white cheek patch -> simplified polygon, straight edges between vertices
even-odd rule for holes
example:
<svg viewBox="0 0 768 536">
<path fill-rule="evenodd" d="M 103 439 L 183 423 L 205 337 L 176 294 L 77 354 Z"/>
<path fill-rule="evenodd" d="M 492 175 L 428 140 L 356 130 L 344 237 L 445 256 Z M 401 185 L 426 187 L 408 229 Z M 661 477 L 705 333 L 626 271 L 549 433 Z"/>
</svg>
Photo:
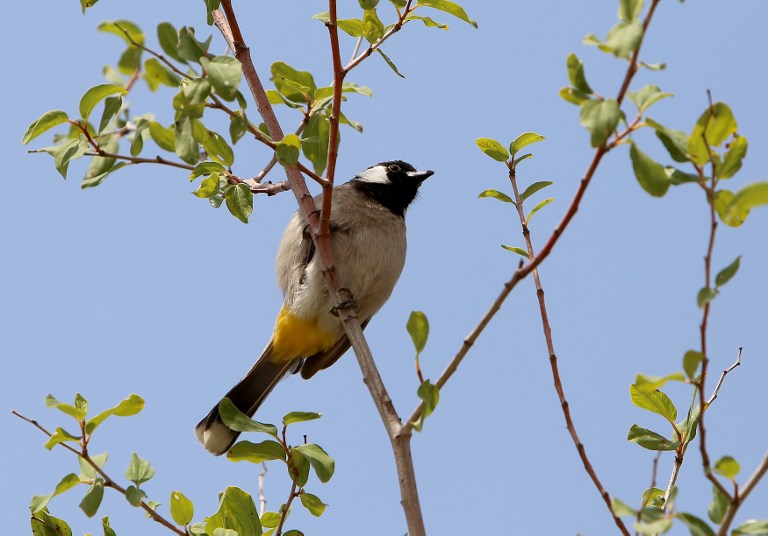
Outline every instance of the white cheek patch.
<svg viewBox="0 0 768 536">
<path fill-rule="evenodd" d="M 386 184 L 390 184 L 391 182 L 387 175 L 386 169 L 382 166 L 375 166 L 359 173 L 357 176 L 360 181 L 371 183 Z"/>
</svg>

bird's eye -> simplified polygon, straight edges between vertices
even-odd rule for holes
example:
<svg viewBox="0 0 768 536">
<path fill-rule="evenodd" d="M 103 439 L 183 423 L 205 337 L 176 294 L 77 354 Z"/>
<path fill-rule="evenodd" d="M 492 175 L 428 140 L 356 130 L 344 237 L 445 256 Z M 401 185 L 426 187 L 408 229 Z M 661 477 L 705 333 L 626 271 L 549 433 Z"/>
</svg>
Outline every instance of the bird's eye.
<svg viewBox="0 0 768 536">
<path fill-rule="evenodd" d="M 395 164 L 392 164 L 388 166 L 388 170 L 392 172 L 397 173 L 401 171 L 401 167 L 399 165 Z"/>
</svg>

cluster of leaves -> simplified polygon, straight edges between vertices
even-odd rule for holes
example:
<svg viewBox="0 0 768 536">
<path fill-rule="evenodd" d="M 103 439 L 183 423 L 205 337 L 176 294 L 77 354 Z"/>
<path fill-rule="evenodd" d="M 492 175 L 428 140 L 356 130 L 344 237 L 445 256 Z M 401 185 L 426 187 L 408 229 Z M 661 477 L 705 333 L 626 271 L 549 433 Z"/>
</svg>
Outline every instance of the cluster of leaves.
<svg viewBox="0 0 768 536">
<path fill-rule="evenodd" d="M 257 463 L 273 460 L 281 460 L 285 463 L 294 486 L 288 502 L 275 512 L 265 512 L 260 516 L 251 495 L 236 487 L 228 487 L 221 496 L 217 511 L 202 522 L 192 523 L 195 505 L 180 491 L 171 492 L 169 502 L 171 518 L 180 528 L 177 533 L 203 536 L 271 536 L 290 514 L 290 501 L 298 495 L 302 505 L 313 515 L 321 516 L 327 506 L 317 496 L 304 491 L 311 467 L 321 482 L 327 482 L 334 473 L 334 460 L 317 444 L 289 445 L 285 440 L 287 427 L 291 424 L 320 418 L 320 414 L 308 412 L 291 412 L 284 416 L 281 437 L 274 425 L 258 423 L 239 412 L 229 400 L 225 399 L 220 406 L 221 414 L 226 424 L 237 431 L 265 433 L 274 438 L 260 443 L 240 440 L 227 455 L 229 460 Z M 97 513 L 102 501 L 105 487 L 110 487 L 122 493 L 130 505 L 144 509 L 148 515 L 169 525 L 174 526 L 155 512 L 161 503 L 149 499 L 143 485 L 154 476 L 155 470 L 148 461 L 133 452 L 124 476 L 131 484 L 125 487 L 120 486 L 104 472 L 109 453 L 90 455 L 87 448 L 95 429 L 111 416 L 127 417 L 138 413 L 144 408 L 144 400 L 133 393 L 117 405 L 88 419 L 88 402 L 78 393 L 73 404 L 63 403 L 48 395 L 46 405 L 61 411 L 76 420 L 80 435 L 70 433 L 58 426 L 45 445 L 49 450 L 61 443 L 78 455 L 80 473 L 68 473 L 49 494 L 34 496 L 30 504 L 32 533 L 36 536 L 67 536 L 73 534 L 66 522 L 51 515 L 47 507 L 52 498 L 83 484 L 89 486 L 79 506 L 87 516 L 92 517 Z M 104 536 L 116 536 L 107 516 L 102 521 Z M 293 530 L 281 533 L 287 536 L 299 536 L 301 532 Z"/>
<path fill-rule="evenodd" d="M 476 143 L 482 152 L 494 160 L 505 163 L 512 177 L 515 173 L 519 163 L 533 156 L 532 152 L 517 156 L 521 149 L 533 143 L 539 142 L 545 139 L 542 135 L 532 132 L 524 132 L 512 141 L 509 146 L 509 150 L 496 140 L 489 138 L 477 138 Z M 525 201 L 535 193 L 553 184 L 553 181 L 536 181 L 528 186 L 519 196 L 511 196 L 495 189 L 486 189 L 477 196 L 480 198 L 492 198 L 513 205 L 521 210 Z M 528 225 L 533 215 L 545 206 L 554 201 L 554 198 L 546 198 L 535 205 L 524 218 L 524 225 Z M 502 244 L 501 247 L 529 259 L 529 252 L 524 248 Z"/>
</svg>

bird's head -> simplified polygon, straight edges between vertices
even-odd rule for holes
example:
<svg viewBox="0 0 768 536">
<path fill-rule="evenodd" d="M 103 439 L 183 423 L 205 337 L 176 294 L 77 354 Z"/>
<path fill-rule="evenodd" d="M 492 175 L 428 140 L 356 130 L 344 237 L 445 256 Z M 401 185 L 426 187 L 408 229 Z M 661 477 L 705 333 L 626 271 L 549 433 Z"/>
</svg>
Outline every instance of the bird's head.
<svg viewBox="0 0 768 536">
<path fill-rule="evenodd" d="M 401 160 L 393 160 L 380 163 L 370 167 L 358 174 L 351 182 L 360 190 L 396 214 L 403 216 L 407 208 L 413 201 L 417 195 L 419 187 L 424 180 L 431 176 L 434 172 L 430 170 L 419 171 L 410 164 Z"/>
</svg>

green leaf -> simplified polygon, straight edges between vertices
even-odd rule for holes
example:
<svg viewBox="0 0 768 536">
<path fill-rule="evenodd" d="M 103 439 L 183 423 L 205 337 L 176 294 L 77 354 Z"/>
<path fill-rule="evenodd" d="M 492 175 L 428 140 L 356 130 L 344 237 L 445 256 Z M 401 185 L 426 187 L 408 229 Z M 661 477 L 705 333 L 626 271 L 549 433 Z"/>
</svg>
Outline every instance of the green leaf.
<svg viewBox="0 0 768 536">
<path fill-rule="evenodd" d="M 304 487 L 308 480 L 311 466 L 307 458 L 300 452 L 292 448 L 289 452 L 287 463 L 290 477 L 299 487 Z"/>
<path fill-rule="evenodd" d="M 741 224 L 734 225 L 735 222 L 743 222 L 751 209 L 764 205 L 768 205 L 768 182 L 758 182 L 747 185 L 737 192 L 732 197 L 718 213 L 721 218 L 726 224 L 737 226 Z"/>
<path fill-rule="evenodd" d="M 306 71 L 298 71 L 284 62 L 280 61 L 272 63 L 271 68 L 272 80 L 277 90 L 284 96 L 294 102 L 308 102 L 313 95 L 317 87 L 314 81 L 312 74 Z"/>
<path fill-rule="evenodd" d="M 174 146 L 174 151 L 186 164 L 194 165 L 200 161 L 200 153 L 198 144 L 193 135 L 192 117 L 182 117 L 176 124 Z M 150 134 L 152 134 L 151 124 L 150 126 Z"/>
<path fill-rule="evenodd" d="M 200 185 L 193 193 L 196 197 L 208 199 L 220 192 L 219 185 L 220 187 L 220 177 L 218 173 L 214 173 L 202 180 Z"/>
<path fill-rule="evenodd" d="M 640 43 L 643 33 L 642 23 L 637 18 L 629 22 L 623 21 L 618 23 L 608 31 L 605 42 L 603 42 L 593 34 L 587 35 L 584 40 L 584 44 L 594 45 L 604 52 L 611 53 L 617 57 L 629 59 Z"/>
<path fill-rule="evenodd" d="M 114 96 L 105 98 L 105 104 L 104 108 L 97 132 L 100 133 L 104 130 L 115 115 L 119 112 L 121 107 L 122 107 L 123 101 L 121 96 Z"/>
<path fill-rule="evenodd" d="M 737 272 L 739 268 L 741 256 L 738 256 L 733 262 L 723 269 L 716 275 L 715 282 L 716 286 L 720 287 L 724 285 L 730 281 Z"/>
<path fill-rule="evenodd" d="M 214 173 L 225 173 L 226 169 L 221 163 L 212 161 L 203 161 L 196 165 L 192 172 L 190 174 L 190 182 L 200 176 L 213 174 Z"/>
<path fill-rule="evenodd" d="M 126 398 L 113 407 L 103 411 L 91 419 L 86 422 L 86 432 L 90 434 L 102 423 L 110 416 L 126 417 L 138 414 L 144 407 L 144 400 L 139 396 L 135 394 L 131 394 Z"/>
<path fill-rule="evenodd" d="M 178 87 L 182 81 L 176 74 L 155 58 L 150 58 L 145 61 L 144 66 L 144 72 L 143 77 L 151 91 L 156 91 L 160 85 L 172 87 Z"/>
<path fill-rule="evenodd" d="M 677 416 L 677 409 L 667 395 L 658 390 L 646 391 L 633 384 L 630 387 L 630 394 L 632 403 L 638 407 L 660 415 L 666 419 L 673 424 Z"/>
<path fill-rule="evenodd" d="M 227 453 L 227 459 L 234 462 L 245 461 L 253 463 L 261 463 L 265 461 L 276 460 L 286 460 L 286 451 L 281 444 L 272 440 L 266 440 L 259 443 L 254 443 L 246 440 L 236 443 Z"/>
<path fill-rule="evenodd" d="M 64 111 L 58 110 L 52 110 L 45 113 L 40 117 L 31 123 L 27 129 L 21 140 L 23 144 L 27 144 L 34 139 L 43 133 L 56 126 L 69 120 L 68 117 Z"/>
<path fill-rule="evenodd" d="M 321 447 L 315 444 L 304 444 L 290 449 L 298 452 L 308 460 L 315 472 L 319 480 L 324 483 L 329 481 L 333 474 L 335 469 L 335 462 Z"/>
<path fill-rule="evenodd" d="M 324 113 L 319 112 L 312 115 L 302 134 L 301 147 L 306 158 L 313 164 L 313 168 L 316 174 L 321 175 L 326 169 L 329 144 L 330 122 Z"/>
<path fill-rule="evenodd" d="M 562 87 L 559 93 L 560 97 L 569 102 L 573 104 L 580 105 L 590 99 L 589 95 L 582 92 L 575 88 L 569 87 Z"/>
<path fill-rule="evenodd" d="M 731 536 L 752 535 L 759 535 L 764 536 L 768 535 L 768 520 L 757 520 L 753 519 L 745 522 L 734 529 Z"/>
<path fill-rule="evenodd" d="M 433 413 L 439 402 L 439 388 L 427 379 L 421 383 L 417 391 L 417 394 L 424 404 L 421 414 L 417 421 L 413 423 L 413 428 L 418 431 L 422 431 L 423 424 L 427 417 Z"/>
<path fill-rule="evenodd" d="M 66 180 L 68 168 L 70 161 L 82 157 L 89 148 L 84 136 L 79 135 L 74 139 L 69 139 L 57 145 L 40 149 L 40 150 L 49 154 L 54 157 L 54 163 L 57 170 Z"/>
<path fill-rule="evenodd" d="M 60 402 L 50 394 L 45 398 L 45 407 L 57 409 L 77 420 L 83 420 L 86 416 L 87 411 L 83 409 L 82 403 L 73 405 Z M 76 401 L 79 396 L 79 392 L 76 396 Z"/>
<path fill-rule="evenodd" d="M 157 33 L 158 41 L 163 51 L 169 56 L 175 60 L 183 63 L 187 62 L 179 54 L 179 37 L 176 29 L 170 22 L 163 22 L 157 25 Z"/>
<path fill-rule="evenodd" d="M 131 460 L 128 467 L 125 472 L 125 478 L 138 486 L 152 478 L 156 472 L 148 461 L 143 459 L 134 452 L 131 456 Z"/>
<path fill-rule="evenodd" d="M 45 508 L 50 500 L 55 496 L 65 492 L 81 483 L 80 478 L 75 473 L 70 473 L 63 478 L 56 487 L 53 493 L 46 495 L 38 496 L 34 496 L 29 507 L 33 515 Z"/>
<path fill-rule="evenodd" d="M 276 528 L 279 524 L 281 517 L 279 513 L 273 512 L 266 512 L 261 515 L 260 522 L 261 520 L 262 527 L 271 528 Z"/>
<path fill-rule="evenodd" d="M 221 55 L 209 60 L 205 57 L 201 58 L 201 64 L 216 93 L 225 100 L 230 101 L 234 101 L 242 76 L 242 71 L 240 62 L 236 59 L 230 56 Z"/>
<path fill-rule="evenodd" d="M 611 501 L 611 508 L 614 514 L 619 517 L 624 517 L 628 516 L 637 517 L 637 510 L 635 510 L 630 507 L 625 503 L 619 499 L 614 496 Z"/>
<path fill-rule="evenodd" d="M 678 513 L 674 516 L 684 523 L 690 530 L 691 536 L 715 536 L 715 532 L 711 529 L 707 523 L 691 514 L 685 513 Z"/>
<path fill-rule="evenodd" d="M 248 219 L 253 209 L 253 194 L 248 186 L 242 182 L 235 185 L 229 185 L 224 191 L 224 195 L 227 207 L 232 215 L 244 223 L 248 223 Z"/>
<path fill-rule="evenodd" d="M 97 479 L 99 475 L 92 465 L 86 461 L 82 457 L 78 457 L 78 459 L 80 470 L 79 478 L 84 481 L 89 481 Z M 97 455 L 90 455 L 90 461 L 99 468 L 103 468 L 108 458 L 108 452 Z"/>
<path fill-rule="evenodd" d="M 594 100 L 585 101 L 581 106 L 580 119 L 581 124 L 591 133 L 591 146 L 598 147 L 606 143 L 611 134 L 616 130 L 620 117 L 620 110 L 617 101 L 611 98 L 602 101 Z"/>
<path fill-rule="evenodd" d="M 300 499 L 302 504 L 310 513 L 316 517 L 320 517 L 323 513 L 327 506 L 316 496 L 309 493 L 305 492 L 300 495 Z"/>
<path fill-rule="evenodd" d="M 720 524 L 730 504 L 729 500 L 717 487 L 717 486 L 712 485 L 713 501 L 710 505 L 708 511 L 708 516 L 711 521 L 716 524 Z"/>
<path fill-rule="evenodd" d="M 277 161 L 284 166 L 294 166 L 298 161 L 301 144 L 301 141 L 297 135 L 293 134 L 288 134 L 278 143 L 275 152 Z"/>
<path fill-rule="evenodd" d="M 626 95 L 637 107 L 640 112 L 644 111 L 652 105 L 662 99 L 668 97 L 672 97 L 673 93 L 664 93 L 656 85 L 645 85 L 642 89 L 635 91 L 628 91 Z"/>
<path fill-rule="evenodd" d="M 477 22 L 469 18 L 465 10 L 459 5 L 448 0 L 418 0 L 418 6 L 430 7 L 447 13 L 456 17 L 478 29 Z"/>
<path fill-rule="evenodd" d="M 514 204 L 514 200 L 513 200 L 507 195 L 494 189 L 489 189 L 482 192 L 478 195 L 478 198 L 494 198 L 501 201 Z"/>
<path fill-rule="evenodd" d="M 338 28 L 353 37 L 362 37 L 365 32 L 365 26 L 362 20 L 358 19 L 337 19 L 337 24 Z M 325 23 L 327 23 L 331 20 L 327 11 L 315 15 L 311 18 L 320 20 Z"/>
<path fill-rule="evenodd" d="M 444 30 L 448 30 L 449 26 L 446 24 L 439 23 L 428 17 L 416 15 L 413 12 L 406 16 L 405 21 L 417 20 L 423 22 L 425 26 L 438 28 Z"/>
<path fill-rule="evenodd" d="M 644 190 L 651 195 L 657 197 L 662 197 L 667 191 L 671 183 L 670 177 L 668 176 L 664 167 L 650 158 L 650 157 L 639 149 L 633 142 L 630 147 L 630 155 L 634 173 L 639 183 Z"/>
<path fill-rule="evenodd" d="M 147 496 L 145 492 L 137 487 L 133 485 L 126 487 L 125 497 L 129 504 L 135 507 L 140 507 L 142 502 Z"/>
<path fill-rule="evenodd" d="M 371 10 L 376 8 L 379 2 L 379 0 L 358 0 L 358 2 L 360 6 L 363 10 Z"/>
<path fill-rule="evenodd" d="M 81 116 L 86 121 L 94 107 L 102 100 L 108 96 L 117 93 L 123 94 L 127 93 L 123 87 L 113 84 L 102 84 L 89 88 L 80 100 L 79 109 Z"/>
<path fill-rule="evenodd" d="M 171 516 L 177 524 L 184 526 L 190 523 L 194 514 L 194 507 L 192 501 L 188 499 L 185 495 L 178 491 L 173 491 L 170 495 L 170 508 Z"/>
<path fill-rule="evenodd" d="M 57 427 L 54 433 L 43 446 L 50 451 L 55 445 L 66 442 L 70 441 L 79 442 L 81 438 L 80 436 L 75 436 L 69 433 L 62 428 L 61 427 Z"/>
<path fill-rule="evenodd" d="M 240 432 L 250 432 L 265 433 L 277 438 L 277 429 L 274 425 L 268 424 L 263 424 L 250 418 L 238 410 L 228 398 L 223 398 L 218 407 L 220 416 L 224 424 L 232 430 Z"/>
<path fill-rule="evenodd" d="M 714 288 L 702 287 L 697 295 L 697 304 L 699 308 L 703 308 L 707 304 L 713 300 L 719 293 L 718 289 Z"/>
<path fill-rule="evenodd" d="M 545 139 L 545 137 L 539 134 L 532 132 L 524 132 L 515 139 L 510 145 L 509 151 L 513 157 L 520 149 L 526 146 L 534 143 L 539 142 Z"/>
<path fill-rule="evenodd" d="M 693 379 L 700 364 L 703 359 L 703 354 L 700 352 L 692 350 L 688 350 L 684 355 L 683 360 L 683 367 L 686 374 L 689 378 Z"/>
<path fill-rule="evenodd" d="M 238 111 L 235 115 L 230 115 L 230 123 L 229 132 L 233 144 L 236 144 L 245 134 L 248 130 L 248 121 L 242 111 Z"/>
<path fill-rule="evenodd" d="M 208 157 L 226 166 L 231 166 L 234 162 L 234 152 L 226 141 L 224 137 L 214 131 L 206 130 L 203 142 L 203 146 Z"/>
<path fill-rule="evenodd" d="M 661 387 L 670 381 L 677 381 L 684 382 L 686 378 L 683 374 L 678 372 L 661 377 L 639 374 L 636 375 L 635 385 L 640 389 L 648 391 L 649 390 L 655 390 Z"/>
<path fill-rule="evenodd" d="M 427 316 L 422 311 L 412 311 L 407 322 L 407 330 L 412 339 L 417 355 L 422 352 L 426 345 L 429 333 L 429 324 Z"/>
<path fill-rule="evenodd" d="M 740 470 L 740 465 L 732 456 L 723 456 L 714 464 L 714 472 L 722 476 L 731 480 L 734 480 Z"/>
<path fill-rule="evenodd" d="M 257 511 L 252 497 L 247 493 L 239 488 L 231 486 L 227 488 L 221 496 L 219 507 L 216 513 L 207 519 L 205 525 L 205 533 L 212 535 L 216 529 L 229 529 L 235 531 L 238 536 L 258 536 L 262 535 L 262 529 Z"/>
<path fill-rule="evenodd" d="M 185 60 L 199 63 L 201 57 L 207 57 L 207 51 L 212 38 L 212 35 L 204 42 L 198 41 L 195 37 L 195 33 L 194 28 L 182 27 L 178 33 L 178 55 Z"/>
<path fill-rule="evenodd" d="M 583 63 L 573 52 L 567 58 L 567 68 L 569 80 L 574 88 L 582 95 L 590 95 L 594 92 L 586 80 Z"/>
<path fill-rule="evenodd" d="M 151 120 L 148 125 L 150 136 L 155 143 L 161 148 L 170 152 L 175 152 L 175 134 L 174 130 L 164 127 L 158 123 Z"/>
<path fill-rule="evenodd" d="M 526 217 L 525 222 L 529 223 L 533 215 L 545 206 L 554 201 L 554 198 L 547 198 L 536 205 L 529 213 Z"/>
<path fill-rule="evenodd" d="M 650 118 L 646 118 L 645 122 L 656 131 L 657 136 L 666 148 L 672 159 L 678 162 L 686 162 L 691 161 L 688 152 L 688 136 L 685 132 L 668 128 Z"/>
<path fill-rule="evenodd" d="M 680 446 L 680 441 L 672 441 L 659 434 L 637 425 L 633 424 L 629 430 L 627 440 L 636 443 L 640 446 L 647 449 L 657 451 L 674 451 Z"/>
<path fill-rule="evenodd" d="M 725 179 L 733 177 L 742 167 L 742 162 L 747 152 L 748 143 L 746 137 L 735 134 L 729 146 L 729 150 L 724 153 L 723 162 L 721 166 L 717 168 L 717 174 L 718 178 Z"/>
<path fill-rule="evenodd" d="M 499 142 L 494 139 L 488 138 L 477 138 L 476 143 L 482 152 L 497 161 L 504 162 L 508 160 L 510 156 L 506 148 L 502 146 Z"/>
<path fill-rule="evenodd" d="M 144 45 L 144 35 L 140 27 L 131 21 L 127 20 L 117 20 L 115 21 L 107 21 L 103 22 L 97 26 L 98 30 L 105 33 L 110 33 L 116 35 L 122 39 L 126 44 L 131 45 L 131 41 L 135 42 L 141 45 Z"/>
<path fill-rule="evenodd" d="M 665 491 L 658 488 L 653 487 L 646 489 L 642 495 L 643 504 L 654 507 L 659 508 L 663 507 L 664 501 Z"/>
<path fill-rule="evenodd" d="M 516 253 L 522 256 L 527 259 L 529 259 L 529 255 L 527 251 L 525 249 L 518 247 L 501 244 L 501 247 L 506 250 Z"/>
<path fill-rule="evenodd" d="M 283 424 L 287 426 L 294 423 L 310 421 L 322 418 L 322 413 L 312 412 L 307 412 L 293 411 L 295 412 L 290 412 L 283 417 Z"/>
<path fill-rule="evenodd" d="M 363 37 L 370 43 L 374 43 L 383 37 L 385 30 L 384 26 L 375 9 L 365 9 L 362 20 L 364 27 Z"/>
<path fill-rule="evenodd" d="M 104 482 L 101 478 L 97 478 L 89 488 L 83 498 L 79 505 L 79 506 L 88 518 L 93 517 L 97 512 L 103 498 L 104 490 Z"/>
<path fill-rule="evenodd" d="M 33 536 L 72 536 L 72 530 L 64 520 L 53 517 L 46 510 L 42 510 L 31 518 L 31 528 Z"/>
<path fill-rule="evenodd" d="M 104 536 L 116 536 L 116 534 L 112 528 L 111 529 L 109 518 L 105 516 L 105 517 L 102 518 L 102 527 L 104 534 Z"/>
<path fill-rule="evenodd" d="M 527 199 L 532 195 L 540 190 L 549 186 L 553 184 L 553 181 L 537 181 L 529 186 L 524 192 L 520 195 L 521 201 L 525 201 Z"/>
<path fill-rule="evenodd" d="M 406 77 L 400 72 L 395 64 L 383 51 L 379 46 L 376 50 L 383 59 L 396 75 L 402 78 Z"/>
<path fill-rule="evenodd" d="M 618 15 L 620 19 L 626 22 L 630 22 L 638 18 L 643 6 L 644 0 L 620 0 Z"/>
<path fill-rule="evenodd" d="M 705 164 L 711 160 L 708 147 L 720 147 L 737 129 L 737 123 L 730 108 L 724 102 L 717 102 L 705 111 L 698 120 L 688 140 L 688 152 L 691 156 L 692 161 L 700 165 Z"/>
</svg>

